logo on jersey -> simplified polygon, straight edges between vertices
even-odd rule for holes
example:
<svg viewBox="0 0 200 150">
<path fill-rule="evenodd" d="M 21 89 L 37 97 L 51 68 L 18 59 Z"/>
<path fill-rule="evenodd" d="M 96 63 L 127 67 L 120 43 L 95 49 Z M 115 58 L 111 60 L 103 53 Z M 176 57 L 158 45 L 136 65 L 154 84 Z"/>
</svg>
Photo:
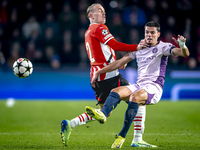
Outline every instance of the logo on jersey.
<svg viewBox="0 0 200 150">
<path fill-rule="evenodd" d="M 103 38 L 106 40 L 113 35 L 111 34 L 109 34 Z"/>
<path fill-rule="evenodd" d="M 108 32 L 105 28 L 103 31 L 102 29 L 102 34 L 105 35 L 109 34 L 108 33 Z"/>
<path fill-rule="evenodd" d="M 159 49 L 155 48 L 151 51 L 154 53 L 156 53 L 158 50 Z"/>
</svg>

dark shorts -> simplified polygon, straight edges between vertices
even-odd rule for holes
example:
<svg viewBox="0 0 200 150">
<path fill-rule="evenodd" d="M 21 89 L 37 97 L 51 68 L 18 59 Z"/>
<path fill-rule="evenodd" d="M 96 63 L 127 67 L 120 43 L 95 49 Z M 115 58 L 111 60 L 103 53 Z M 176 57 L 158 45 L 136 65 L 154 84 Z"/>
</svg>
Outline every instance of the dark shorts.
<svg viewBox="0 0 200 150">
<path fill-rule="evenodd" d="M 95 96 L 98 102 L 98 104 L 104 104 L 106 99 L 108 96 L 111 90 L 120 86 L 125 86 L 129 85 L 129 82 L 125 79 L 123 78 L 121 74 L 120 74 L 117 76 L 109 79 L 103 80 L 105 81 L 100 81 L 95 83 L 95 88 L 92 89 L 95 91 Z"/>
</svg>

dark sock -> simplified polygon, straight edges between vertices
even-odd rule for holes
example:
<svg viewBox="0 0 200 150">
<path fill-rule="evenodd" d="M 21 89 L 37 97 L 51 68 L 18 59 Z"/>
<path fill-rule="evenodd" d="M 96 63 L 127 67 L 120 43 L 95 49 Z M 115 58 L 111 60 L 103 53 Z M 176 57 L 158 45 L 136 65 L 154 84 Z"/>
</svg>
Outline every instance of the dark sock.
<svg viewBox="0 0 200 150">
<path fill-rule="evenodd" d="M 121 136 L 125 138 L 128 131 L 130 127 L 132 122 L 133 122 L 133 120 L 135 117 L 137 113 L 139 105 L 138 103 L 132 102 L 129 101 L 127 111 L 126 109 L 124 124 L 122 129 L 119 134 Z"/>
<path fill-rule="evenodd" d="M 103 107 L 102 111 L 105 115 L 107 117 L 110 112 L 114 109 L 115 109 L 120 99 L 120 95 L 118 93 L 114 92 L 110 92 L 109 96 L 107 98 Z"/>
</svg>

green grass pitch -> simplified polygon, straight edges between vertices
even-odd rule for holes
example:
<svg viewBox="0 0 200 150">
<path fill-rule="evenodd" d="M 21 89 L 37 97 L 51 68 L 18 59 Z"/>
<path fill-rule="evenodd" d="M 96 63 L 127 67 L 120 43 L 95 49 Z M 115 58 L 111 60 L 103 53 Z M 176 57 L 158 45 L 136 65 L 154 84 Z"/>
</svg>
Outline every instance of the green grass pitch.
<svg viewBox="0 0 200 150">
<path fill-rule="evenodd" d="M 74 128 L 71 135 L 68 147 L 66 147 L 61 143 L 60 134 L 60 122 L 64 119 L 71 119 L 83 113 L 86 105 L 98 108 L 98 106 L 95 106 L 96 101 L 16 101 L 14 107 L 10 108 L 6 107 L 6 101 L 0 101 L 0 149 L 56 149 L 79 150 L 101 150 L 110 149 L 111 146 L 115 139 L 115 135 L 120 131 L 123 125 L 124 114 L 127 106 L 127 104 L 123 102 L 114 110 L 112 116 L 108 118 L 106 123 L 102 125 L 95 121 L 91 122 L 86 125 L 79 126 Z M 189 150 L 200 149 L 200 101 L 182 101 L 178 102 L 162 101 L 155 105 L 147 106 L 146 125 L 143 138 L 146 142 L 159 146 L 155 149 L 170 149 Z M 134 148 L 130 146 L 133 136 L 133 125 L 132 125 L 127 135 L 126 140 L 122 148 L 123 149 L 153 149 L 151 148 Z"/>
</svg>

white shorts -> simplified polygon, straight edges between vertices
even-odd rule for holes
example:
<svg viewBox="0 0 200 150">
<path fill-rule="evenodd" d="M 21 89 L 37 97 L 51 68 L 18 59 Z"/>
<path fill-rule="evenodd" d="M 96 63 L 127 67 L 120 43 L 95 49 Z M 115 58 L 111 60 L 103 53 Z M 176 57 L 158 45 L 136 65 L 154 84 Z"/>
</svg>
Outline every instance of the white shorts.
<svg viewBox="0 0 200 150">
<path fill-rule="evenodd" d="M 144 89 L 148 94 L 148 98 L 145 104 L 146 105 L 151 104 L 155 104 L 159 102 L 161 98 L 163 90 L 160 85 L 151 81 L 147 81 L 149 82 L 142 82 L 126 86 L 127 87 L 134 93 L 135 92 L 141 89 Z"/>
</svg>

